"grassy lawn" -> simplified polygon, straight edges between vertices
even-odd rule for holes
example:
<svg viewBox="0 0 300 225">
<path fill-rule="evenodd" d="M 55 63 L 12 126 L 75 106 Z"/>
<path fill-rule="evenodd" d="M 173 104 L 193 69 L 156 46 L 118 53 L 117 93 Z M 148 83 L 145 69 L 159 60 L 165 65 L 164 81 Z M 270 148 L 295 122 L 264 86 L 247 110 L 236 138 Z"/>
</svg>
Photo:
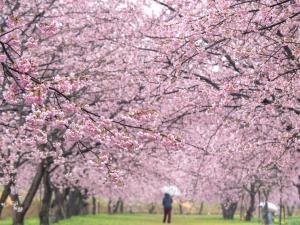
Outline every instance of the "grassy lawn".
<svg viewBox="0 0 300 225">
<path fill-rule="evenodd" d="M 158 225 L 162 224 L 162 215 L 149 215 L 135 214 L 133 215 L 98 215 L 94 216 L 90 215 L 88 216 L 84 216 L 74 217 L 68 220 L 56 224 L 59 225 Z M 172 218 L 174 219 L 172 224 L 177 225 L 232 225 L 230 224 L 239 225 L 256 225 L 259 223 L 253 222 L 242 222 L 238 220 L 230 221 L 224 221 L 221 217 L 215 216 L 197 216 L 193 215 L 187 216 L 182 216 L 176 215 Z M 28 225 L 39 225 L 38 219 L 28 219 L 25 224 Z M 300 217 L 291 219 L 289 225 L 300 225 Z M 0 225 L 11 225 L 11 221 L 7 220 L 3 220 L 5 221 L 0 221 Z"/>
<path fill-rule="evenodd" d="M 289 220 L 289 225 L 300 225 L 300 217 L 294 217 L 293 219 Z"/>
</svg>

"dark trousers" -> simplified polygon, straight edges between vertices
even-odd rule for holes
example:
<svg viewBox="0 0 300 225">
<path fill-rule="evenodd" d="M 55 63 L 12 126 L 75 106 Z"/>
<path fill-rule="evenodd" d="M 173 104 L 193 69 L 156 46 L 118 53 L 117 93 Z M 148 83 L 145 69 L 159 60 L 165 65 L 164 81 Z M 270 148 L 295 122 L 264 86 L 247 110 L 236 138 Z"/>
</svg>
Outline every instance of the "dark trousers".
<svg viewBox="0 0 300 225">
<path fill-rule="evenodd" d="M 168 223 L 171 223 L 171 214 L 172 208 L 164 208 L 164 216 L 163 223 L 167 222 L 166 221 L 166 219 Z"/>
</svg>

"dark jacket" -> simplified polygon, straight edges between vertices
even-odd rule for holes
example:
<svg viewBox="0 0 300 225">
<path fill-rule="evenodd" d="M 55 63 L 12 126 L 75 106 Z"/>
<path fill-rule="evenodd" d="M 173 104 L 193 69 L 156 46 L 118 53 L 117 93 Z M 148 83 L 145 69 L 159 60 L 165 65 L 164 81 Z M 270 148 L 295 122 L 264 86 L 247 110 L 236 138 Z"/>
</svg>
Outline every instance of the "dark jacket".
<svg viewBox="0 0 300 225">
<path fill-rule="evenodd" d="M 172 208 L 172 198 L 167 192 L 164 196 L 163 201 L 162 203 L 164 208 L 168 209 Z"/>
</svg>

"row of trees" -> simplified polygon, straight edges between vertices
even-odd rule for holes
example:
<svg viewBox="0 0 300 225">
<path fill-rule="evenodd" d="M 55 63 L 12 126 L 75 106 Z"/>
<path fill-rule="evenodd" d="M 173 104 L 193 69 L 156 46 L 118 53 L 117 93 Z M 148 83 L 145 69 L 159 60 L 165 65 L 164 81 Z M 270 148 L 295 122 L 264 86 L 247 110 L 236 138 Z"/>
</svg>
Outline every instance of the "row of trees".
<svg viewBox="0 0 300 225">
<path fill-rule="evenodd" d="M 0 28 L 1 97 L 0 114 L 1 143 L 0 160 L 0 182 L 4 187 L 1 203 L 10 195 L 14 203 L 14 225 L 24 224 L 24 218 L 41 184 L 44 194 L 40 217 L 42 224 L 48 224 L 51 200 L 57 203 L 57 218 L 66 218 L 84 207 L 83 196 L 123 196 L 129 201 L 158 199 L 161 185 L 172 183 L 177 185 L 188 199 L 221 202 L 225 213 L 229 210 L 229 219 L 241 198 L 250 202 L 245 219 L 251 220 L 255 207 L 258 193 L 262 193 L 264 200 L 272 199 L 283 204 L 293 205 L 299 201 L 299 101 L 300 39 L 299 28 L 300 6 L 298 1 L 288 0 L 275 2 L 270 0 L 250 1 L 225 0 L 215 1 L 173 0 L 163 1 L 155 0 L 127 1 L 85 0 L 49 1 L 18 0 L 8 1 L 2 0 L 0 4 L 1 13 Z M 78 202 L 79 209 L 72 209 L 67 199 Z"/>
</svg>

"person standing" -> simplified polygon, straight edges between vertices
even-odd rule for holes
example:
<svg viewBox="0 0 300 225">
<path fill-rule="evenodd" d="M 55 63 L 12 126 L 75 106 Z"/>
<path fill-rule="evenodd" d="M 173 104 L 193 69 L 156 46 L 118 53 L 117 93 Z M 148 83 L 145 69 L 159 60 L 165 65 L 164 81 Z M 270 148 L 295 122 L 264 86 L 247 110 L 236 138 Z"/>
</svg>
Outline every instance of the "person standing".
<svg viewBox="0 0 300 225">
<path fill-rule="evenodd" d="M 172 203 L 173 201 L 171 195 L 167 193 L 165 193 L 162 203 L 164 208 L 164 217 L 163 222 L 164 224 L 167 220 L 168 223 L 171 223 L 171 219 Z"/>
</svg>

